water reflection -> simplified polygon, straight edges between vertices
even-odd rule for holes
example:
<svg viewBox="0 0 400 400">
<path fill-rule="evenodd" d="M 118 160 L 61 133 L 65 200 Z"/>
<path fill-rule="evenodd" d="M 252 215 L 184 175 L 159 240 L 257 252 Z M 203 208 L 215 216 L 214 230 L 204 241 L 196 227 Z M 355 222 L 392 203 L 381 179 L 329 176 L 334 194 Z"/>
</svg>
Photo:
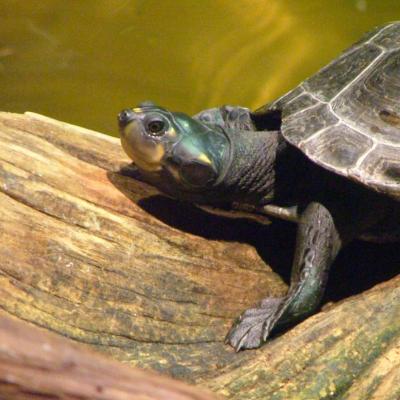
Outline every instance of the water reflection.
<svg viewBox="0 0 400 400">
<path fill-rule="evenodd" d="M 172 108 L 194 113 L 203 108 L 226 103 L 256 107 L 269 101 L 288 90 L 336 56 L 343 49 L 375 25 L 400 18 L 400 3 L 396 0 L 375 1 L 363 0 L 336 2 L 325 0 L 135 0 L 99 0 L 95 2 L 67 2 L 60 0 L 43 0 L 39 2 L 14 2 L 0 0 L 0 109 L 19 112 L 30 110 L 110 133 L 115 134 L 115 114 L 123 108 L 148 98 Z"/>
</svg>

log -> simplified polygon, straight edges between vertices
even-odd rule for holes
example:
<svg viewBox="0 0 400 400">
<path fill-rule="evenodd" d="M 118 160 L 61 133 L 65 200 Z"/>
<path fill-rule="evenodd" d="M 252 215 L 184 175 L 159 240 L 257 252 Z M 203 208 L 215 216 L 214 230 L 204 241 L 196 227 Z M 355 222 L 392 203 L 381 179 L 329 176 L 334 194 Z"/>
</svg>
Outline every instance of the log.
<svg viewBox="0 0 400 400">
<path fill-rule="evenodd" d="M 154 371 L 210 389 L 228 398 L 319 399 L 397 399 L 400 395 L 400 279 L 396 277 L 362 293 L 331 305 L 292 329 L 272 339 L 259 350 L 236 353 L 222 341 L 234 318 L 263 297 L 282 295 L 287 288 L 283 281 L 262 259 L 267 259 L 275 267 L 290 262 L 290 243 L 278 248 L 274 228 L 246 220 L 231 220 L 160 196 L 153 188 L 133 178 L 135 171 L 122 151 L 117 139 L 32 113 L 20 114 L 0 113 L 0 306 L 4 314 L 23 320 L 28 332 L 35 325 L 57 333 L 127 364 Z"/>
<path fill-rule="evenodd" d="M 215 396 L 172 379 L 162 377 L 157 374 L 131 368 L 94 353 L 83 347 L 52 333 L 30 326 L 24 322 L 13 319 L 4 315 L 0 315 L 0 399 L 41 399 L 45 398 L 58 399 L 74 399 L 78 400 L 93 399 L 116 400 L 125 399 L 162 400 L 216 400 Z"/>
</svg>

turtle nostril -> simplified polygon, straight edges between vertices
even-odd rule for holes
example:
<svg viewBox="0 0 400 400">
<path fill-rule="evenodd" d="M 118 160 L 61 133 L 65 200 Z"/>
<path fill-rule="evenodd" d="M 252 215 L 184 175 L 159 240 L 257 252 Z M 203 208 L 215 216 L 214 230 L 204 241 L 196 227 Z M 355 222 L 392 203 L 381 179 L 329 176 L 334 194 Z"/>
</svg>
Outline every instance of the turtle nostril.
<svg viewBox="0 0 400 400">
<path fill-rule="evenodd" d="M 120 125 L 125 125 L 132 120 L 134 116 L 134 112 L 130 109 L 124 109 L 126 110 L 122 110 L 118 115 L 118 120 Z"/>
</svg>

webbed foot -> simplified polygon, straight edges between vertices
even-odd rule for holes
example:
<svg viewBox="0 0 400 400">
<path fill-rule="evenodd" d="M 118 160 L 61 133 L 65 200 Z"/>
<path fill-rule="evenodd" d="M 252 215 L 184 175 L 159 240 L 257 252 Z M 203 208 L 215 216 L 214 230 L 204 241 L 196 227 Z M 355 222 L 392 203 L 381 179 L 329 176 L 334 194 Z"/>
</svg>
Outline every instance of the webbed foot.
<svg viewBox="0 0 400 400">
<path fill-rule="evenodd" d="M 229 344 L 234 347 L 236 351 L 240 351 L 242 349 L 252 349 L 260 347 L 266 340 L 273 327 L 279 319 L 280 313 L 280 307 L 284 301 L 284 298 L 267 298 L 261 301 L 259 307 L 246 310 L 234 323 L 232 327 L 226 336 L 225 343 Z"/>
</svg>

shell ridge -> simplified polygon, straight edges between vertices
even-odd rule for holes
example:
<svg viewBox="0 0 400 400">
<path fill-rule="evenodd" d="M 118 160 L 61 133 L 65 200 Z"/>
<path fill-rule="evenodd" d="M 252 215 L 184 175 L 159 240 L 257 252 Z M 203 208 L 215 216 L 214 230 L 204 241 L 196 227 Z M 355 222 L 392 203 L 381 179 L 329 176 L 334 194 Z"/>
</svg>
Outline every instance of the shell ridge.
<svg viewBox="0 0 400 400">
<path fill-rule="evenodd" d="M 284 104 L 289 104 L 296 100 L 303 95 L 305 94 L 303 93 L 308 93 L 300 84 L 300 88 L 303 90 L 299 94 L 292 98 Z M 274 102 L 274 103 L 278 103 L 285 95 L 283 95 Z"/>
<path fill-rule="evenodd" d="M 331 125 L 329 125 L 321 129 L 314 133 L 310 136 L 305 139 L 304 139 L 299 142 L 298 143 L 298 147 L 302 148 L 304 145 L 313 140 L 314 140 L 326 131 L 332 128 L 333 127 L 340 126 L 341 122 L 339 118 L 338 120 L 335 124 Z M 305 151 L 308 156 L 309 153 L 306 149 Z"/>
<path fill-rule="evenodd" d="M 350 170 L 355 171 L 359 170 L 362 164 L 369 154 L 373 152 L 376 148 L 378 146 L 378 142 L 376 141 L 374 141 L 374 142 L 370 149 L 361 156 L 354 167 Z"/>
<path fill-rule="evenodd" d="M 340 96 L 350 87 L 363 78 L 366 73 L 367 75 L 367 71 L 373 68 L 378 62 L 386 53 L 386 51 L 381 51 L 381 53 L 367 66 L 353 79 L 337 93 L 332 98 L 329 102 L 329 106 Z"/>
<path fill-rule="evenodd" d="M 360 130 L 353 124 L 351 122 L 348 118 L 338 115 L 333 108 L 331 103 L 329 103 L 328 106 L 331 112 L 340 122 L 338 125 L 341 123 L 351 129 L 371 140 L 372 140 L 374 143 L 378 141 L 373 137 Z"/>
<path fill-rule="evenodd" d="M 376 45 L 377 44 L 372 42 L 383 32 L 393 26 L 399 23 L 397 22 L 392 22 L 394 23 L 390 23 L 383 26 L 370 38 L 365 42 L 365 44 L 369 44 L 372 43 Z M 377 46 L 381 48 L 381 46 L 377 45 Z"/>
<path fill-rule="evenodd" d="M 318 102 L 325 104 L 328 104 L 328 102 L 324 100 L 319 98 L 313 93 L 307 89 L 304 85 L 308 81 L 304 81 L 301 85 L 304 89 L 305 93 L 306 93 L 312 98 Z"/>
<path fill-rule="evenodd" d="M 295 116 L 302 113 L 310 110 L 318 106 L 320 106 L 320 103 L 322 103 L 326 104 L 325 102 L 318 102 L 316 103 L 315 103 L 302 109 L 300 109 L 290 114 L 291 117 Z"/>
</svg>

